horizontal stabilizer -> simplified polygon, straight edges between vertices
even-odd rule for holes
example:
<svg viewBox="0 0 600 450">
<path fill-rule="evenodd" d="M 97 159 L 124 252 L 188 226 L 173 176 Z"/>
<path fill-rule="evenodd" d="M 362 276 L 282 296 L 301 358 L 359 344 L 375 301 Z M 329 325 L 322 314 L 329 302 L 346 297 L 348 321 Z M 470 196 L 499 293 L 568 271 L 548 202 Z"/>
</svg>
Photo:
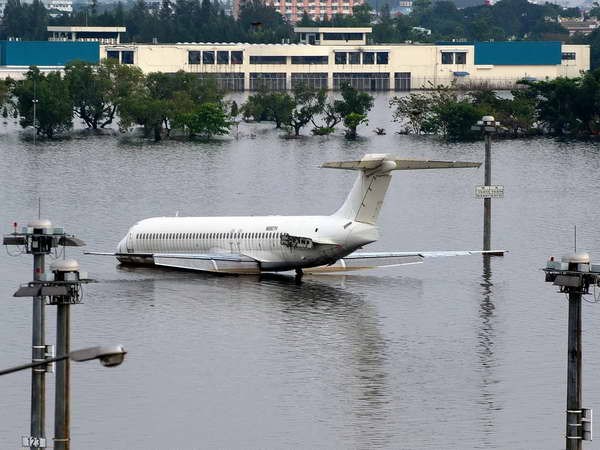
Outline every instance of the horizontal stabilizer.
<svg viewBox="0 0 600 450">
<path fill-rule="evenodd" d="M 391 170 L 408 170 L 431 169 L 454 168 L 477 168 L 482 164 L 478 162 L 452 161 L 422 160 L 414 159 L 398 159 L 394 157 L 389 158 L 361 160 L 355 161 L 346 161 L 330 162 L 324 163 L 321 167 L 326 168 L 330 168 L 350 170 L 371 170 L 376 169 L 381 166 L 384 162 L 387 164 L 386 171 Z"/>
</svg>

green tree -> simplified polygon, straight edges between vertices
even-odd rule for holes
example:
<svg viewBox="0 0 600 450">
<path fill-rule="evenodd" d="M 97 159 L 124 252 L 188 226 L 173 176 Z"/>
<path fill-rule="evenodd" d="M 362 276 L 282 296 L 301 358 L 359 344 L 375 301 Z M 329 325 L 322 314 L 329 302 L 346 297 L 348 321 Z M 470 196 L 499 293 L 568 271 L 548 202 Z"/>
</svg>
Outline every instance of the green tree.
<svg viewBox="0 0 600 450">
<path fill-rule="evenodd" d="M 390 107 L 394 109 L 393 114 L 393 120 L 407 126 L 406 130 L 415 134 L 420 134 L 431 130 L 431 123 L 434 118 L 433 106 L 431 96 L 427 94 L 415 93 L 408 94 L 410 95 L 399 97 L 395 96 L 389 103 Z"/>
<path fill-rule="evenodd" d="M 27 73 L 24 80 L 15 84 L 14 93 L 16 100 L 16 106 L 22 118 L 20 122 L 22 127 L 34 126 L 36 134 L 42 134 L 51 138 L 57 133 L 69 130 L 72 126 L 73 107 L 67 84 L 59 72 L 52 72 L 46 75 L 42 74 L 37 67 L 31 67 Z M 34 102 L 36 106 L 36 121 L 34 124 Z"/>
<path fill-rule="evenodd" d="M 261 91 L 249 97 L 242 107 L 242 114 L 245 119 L 253 119 L 257 121 L 272 121 L 276 123 L 276 128 L 280 128 L 285 124 L 289 124 L 296 105 L 294 99 L 286 92 L 273 92 Z"/>
<path fill-rule="evenodd" d="M 458 101 L 445 102 L 435 107 L 439 122 L 441 131 L 447 139 L 461 141 L 473 139 L 478 135 L 471 128 L 482 116 L 482 112 L 474 105 L 467 100 L 456 100 Z"/>
<path fill-rule="evenodd" d="M 68 64 L 65 68 L 65 80 L 69 86 L 69 90 L 73 104 L 73 110 L 76 116 L 80 117 L 89 128 L 96 129 L 99 127 L 104 127 L 112 122 L 116 109 L 111 102 L 110 95 L 112 85 L 112 81 L 109 74 L 109 63 L 102 62 L 100 66 L 94 65 L 85 62 L 77 61 Z"/>
<path fill-rule="evenodd" d="M 353 112 L 344 116 L 343 121 L 346 128 L 346 137 L 349 139 L 357 139 L 357 127 L 361 124 L 368 124 L 368 119 L 366 115 L 358 113 Z"/>
<path fill-rule="evenodd" d="M 358 90 L 345 82 L 341 87 L 341 92 L 342 100 L 334 100 L 334 108 L 341 118 L 348 130 L 346 137 L 353 139 L 357 137 L 356 130 L 357 126 L 362 123 L 367 123 L 367 115 L 373 106 L 373 98 L 370 94 Z M 352 118 L 348 120 L 345 119 L 352 114 Z"/>
<path fill-rule="evenodd" d="M 325 90 L 317 90 L 308 88 L 302 84 L 294 88 L 292 97 L 294 106 L 287 120 L 286 124 L 292 128 L 296 136 L 298 136 L 302 128 L 312 121 L 315 116 L 323 111 L 326 99 L 326 94 Z"/>
<path fill-rule="evenodd" d="M 199 105 L 191 112 L 185 113 L 176 119 L 176 123 L 178 127 L 182 126 L 186 128 L 190 136 L 201 136 L 202 138 L 209 139 L 216 135 L 223 135 L 228 133 L 231 125 L 227 115 L 222 104 L 217 103 L 207 102 Z"/>
<path fill-rule="evenodd" d="M 121 130 L 127 130 L 131 128 L 136 124 L 142 126 L 146 135 L 152 135 L 155 141 L 160 141 L 162 138 L 162 131 L 164 122 L 169 110 L 169 106 L 165 100 L 158 99 L 151 97 L 147 91 L 140 90 L 132 93 L 123 99 L 120 105 L 119 114 L 120 119 L 119 126 Z"/>
</svg>

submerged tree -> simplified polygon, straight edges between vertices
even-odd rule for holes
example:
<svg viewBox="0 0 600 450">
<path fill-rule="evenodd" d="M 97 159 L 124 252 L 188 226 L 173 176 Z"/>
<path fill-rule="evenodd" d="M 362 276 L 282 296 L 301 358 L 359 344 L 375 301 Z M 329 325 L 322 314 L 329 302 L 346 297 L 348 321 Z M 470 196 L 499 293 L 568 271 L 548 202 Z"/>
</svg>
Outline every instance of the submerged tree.
<svg viewBox="0 0 600 450">
<path fill-rule="evenodd" d="M 368 112 L 373 108 L 373 98 L 370 94 L 358 90 L 345 82 L 341 87 L 342 100 L 335 100 L 333 105 L 335 110 L 341 118 L 347 130 L 345 135 L 350 139 L 355 139 L 357 136 L 357 126 L 363 123 L 368 123 L 367 118 Z"/>
<path fill-rule="evenodd" d="M 37 67 L 31 67 L 27 73 L 24 80 L 16 83 L 13 92 L 16 99 L 16 106 L 21 117 L 20 123 L 22 127 L 34 126 L 36 134 L 42 134 L 51 138 L 57 133 L 65 131 L 72 127 L 73 106 L 67 84 L 59 72 L 51 72 L 46 75 L 40 72 Z M 34 124 L 34 104 L 36 111 L 36 119 Z"/>
<path fill-rule="evenodd" d="M 210 139 L 216 135 L 223 135 L 228 133 L 231 125 L 223 104 L 217 103 L 207 102 L 199 105 L 190 112 L 184 113 L 175 120 L 177 127 L 185 128 L 191 137 L 195 136 L 199 136 L 205 139 Z"/>
<path fill-rule="evenodd" d="M 119 105 L 120 127 L 125 130 L 136 124 L 143 126 L 146 134 L 152 135 L 155 141 L 161 140 L 164 132 L 169 135 L 172 128 L 185 128 L 193 134 L 221 134 L 218 129 L 210 127 L 202 131 L 198 117 L 215 118 L 215 109 L 211 107 L 199 108 L 205 104 L 215 104 L 224 114 L 224 108 L 221 91 L 217 88 L 213 79 L 202 80 L 194 74 L 181 72 L 174 74 L 151 73 L 138 85 L 128 83 L 134 88 L 122 96 Z"/>
<path fill-rule="evenodd" d="M 301 129 L 314 119 L 315 116 L 323 111 L 326 99 L 326 94 L 325 90 L 317 90 L 309 88 L 304 85 L 299 85 L 294 88 L 292 98 L 294 106 L 291 113 L 287 119 L 286 124 L 294 130 L 295 136 L 299 136 Z"/>
<path fill-rule="evenodd" d="M 104 127 L 112 122 L 115 111 L 111 102 L 109 94 L 112 84 L 112 80 L 107 75 L 107 70 L 100 70 L 100 66 L 81 61 L 76 61 L 66 65 L 65 70 L 65 80 L 68 84 L 72 102 L 74 114 L 80 118 L 89 128 L 96 129 L 99 127 Z"/>
</svg>

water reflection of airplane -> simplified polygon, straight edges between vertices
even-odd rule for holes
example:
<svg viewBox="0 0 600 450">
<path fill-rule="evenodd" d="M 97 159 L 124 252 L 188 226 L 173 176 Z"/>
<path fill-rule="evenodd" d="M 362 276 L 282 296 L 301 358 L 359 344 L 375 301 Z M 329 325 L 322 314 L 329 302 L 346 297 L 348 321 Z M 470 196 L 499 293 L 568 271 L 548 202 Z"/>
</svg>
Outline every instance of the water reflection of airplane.
<svg viewBox="0 0 600 450">
<path fill-rule="evenodd" d="M 346 200 L 338 211 L 328 216 L 258 216 L 236 217 L 160 217 L 145 219 L 133 225 L 118 245 L 115 253 L 88 252 L 88 254 L 113 255 L 123 264 L 152 265 L 200 271 L 241 274 L 295 270 L 299 275 L 304 270 L 312 272 L 337 272 L 418 263 L 429 257 L 455 256 L 486 252 L 476 251 L 396 252 L 355 252 L 378 239 L 377 219 L 390 181 L 392 170 L 406 170 L 479 167 L 480 163 L 451 161 L 405 160 L 383 154 L 367 154 L 361 160 L 324 163 L 323 167 L 360 171 Z"/>
</svg>

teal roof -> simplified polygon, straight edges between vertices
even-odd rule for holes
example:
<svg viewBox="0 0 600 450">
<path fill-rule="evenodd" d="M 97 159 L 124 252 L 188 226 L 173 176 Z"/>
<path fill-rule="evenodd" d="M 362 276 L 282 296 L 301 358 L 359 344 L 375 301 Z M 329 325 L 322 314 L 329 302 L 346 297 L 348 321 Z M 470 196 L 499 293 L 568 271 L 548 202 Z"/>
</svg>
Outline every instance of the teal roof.
<svg viewBox="0 0 600 450">
<path fill-rule="evenodd" d="M 44 41 L 0 41 L 0 66 L 63 66 L 68 63 L 75 60 L 79 60 L 91 63 L 98 63 L 100 54 L 98 42 Z"/>
<path fill-rule="evenodd" d="M 514 42 L 479 42 L 474 44 L 475 54 L 474 60 L 476 65 L 561 65 L 561 42 L 549 41 L 542 41 L 538 42 L 530 41 L 516 41 Z"/>
</svg>

